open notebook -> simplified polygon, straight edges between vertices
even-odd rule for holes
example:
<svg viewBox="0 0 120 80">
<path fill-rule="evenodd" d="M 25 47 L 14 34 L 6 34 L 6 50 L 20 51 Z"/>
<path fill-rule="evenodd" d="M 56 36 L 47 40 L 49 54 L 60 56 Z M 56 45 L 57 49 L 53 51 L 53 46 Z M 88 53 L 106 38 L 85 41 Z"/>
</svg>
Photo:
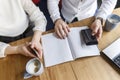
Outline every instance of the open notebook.
<svg viewBox="0 0 120 80">
<path fill-rule="evenodd" d="M 73 60 L 77 58 L 89 56 L 101 55 L 99 53 L 99 48 L 98 50 L 97 45 L 87 46 L 85 44 L 80 34 L 80 31 L 84 29 L 86 29 L 89 27 L 74 27 L 76 28 L 71 28 L 67 38 L 63 39 L 59 39 L 55 37 L 54 33 L 50 33 L 42 36 L 42 41 L 44 56 L 45 63 L 45 67 L 53 66 L 54 65 L 69 61 Z"/>
</svg>

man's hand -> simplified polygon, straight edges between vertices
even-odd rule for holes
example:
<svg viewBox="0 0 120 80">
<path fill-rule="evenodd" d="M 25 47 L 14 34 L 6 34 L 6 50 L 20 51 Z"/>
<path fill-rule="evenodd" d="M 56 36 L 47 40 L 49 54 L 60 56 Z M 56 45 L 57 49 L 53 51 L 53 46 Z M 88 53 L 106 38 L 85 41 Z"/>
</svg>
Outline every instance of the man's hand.
<svg viewBox="0 0 120 80">
<path fill-rule="evenodd" d="M 95 35 L 98 41 L 100 38 L 101 38 L 103 30 L 102 29 L 102 24 L 101 20 L 97 19 L 92 23 L 93 24 L 89 27 L 92 29 L 92 35 Z"/>
<path fill-rule="evenodd" d="M 64 39 L 66 36 L 67 38 L 67 36 L 70 31 L 69 26 L 61 19 L 57 19 L 55 23 L 55 32 L 60 39 Z"/>
</svg>

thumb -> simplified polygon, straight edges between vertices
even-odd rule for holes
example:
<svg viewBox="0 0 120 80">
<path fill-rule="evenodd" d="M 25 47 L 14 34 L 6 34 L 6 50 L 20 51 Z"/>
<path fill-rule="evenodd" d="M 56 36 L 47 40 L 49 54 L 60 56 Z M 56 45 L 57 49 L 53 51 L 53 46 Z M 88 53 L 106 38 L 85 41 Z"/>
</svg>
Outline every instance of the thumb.
<svg viewBox="0 0 120 80">
<path fill-rule="evenodd" d="M 38 55 L 41 60 L 42 58 L 42 50 L 40 50 L 38 51 L 39 55 Z"/>
<path fill-rule="evenodd" d="M 42 49 L 40 48 L 36 48 L 38 47 L 35 48 L 37 52 L 37 56 L 41 59 L 42 59 Z"/>
<path fill-rule="evenodd" d="M 97 33 L 99 28 L 97 26 L 93 28 L 92 29 L 92 34 L 93 36 Z"/>
</svg>

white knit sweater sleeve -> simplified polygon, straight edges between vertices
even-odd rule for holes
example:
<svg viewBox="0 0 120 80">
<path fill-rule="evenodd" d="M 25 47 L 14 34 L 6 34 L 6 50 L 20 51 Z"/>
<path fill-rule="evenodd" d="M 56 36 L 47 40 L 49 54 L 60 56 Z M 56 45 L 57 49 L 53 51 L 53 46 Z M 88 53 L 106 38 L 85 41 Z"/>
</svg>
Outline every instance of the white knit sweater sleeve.
<svg viewBox="0 0 120 80">
<path fill-rule="evenodd" d="M 0 58 L 7 56 L 5 54 L 5 49 L 10 45 L 2 42 L 0 42 Z"/>
<path fill-rule="evenodd" d="M 26 12 L 26 14 L 27 12 L 30 18 L 30 20 L 34 22 L 35 26 L 33 29 L 35 31 L 36 30 L 45 31 L 47 22 L 45 16 L 44 15 L 40 10 L 32 1 L 33 0 L 21 0 L 22 2 L 23 7 Z"/>
</svg>

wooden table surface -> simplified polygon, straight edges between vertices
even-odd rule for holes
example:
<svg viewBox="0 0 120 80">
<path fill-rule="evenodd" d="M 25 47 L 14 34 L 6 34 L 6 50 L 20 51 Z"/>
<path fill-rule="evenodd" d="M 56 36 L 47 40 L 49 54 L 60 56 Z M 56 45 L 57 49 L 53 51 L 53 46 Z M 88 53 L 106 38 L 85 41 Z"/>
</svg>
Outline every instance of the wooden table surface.
<svg viewBox="0 0 120 80">
<path fill-rule="evenodd" d="M 120 80 L 120 69 L 119 69 L 105 56 L 101 53 L 101 55 L 96 57 L 93 57 L 81 58 L 74 61 L 68 62 L 55 66 L 47 68 L 45 68 L 44 73 L 41 75 L 37 77 L 33 77 L 27 80 Z M 24 57 L 26 56 L 18 55 L 15 55 L 11 56 L 7 56 L 6 58 L 0 59 L 0 80 L 23 80 L 23 75 L 25 68 L 25 66 L 26 62 L 31 58 Z M 115 40 L 120 37 L 120 24 L 119 26 L 110 32 L 104 32 L 101 40 L 100 41 L 98 46 L 100 50 L 102 50 L 110 44 Z M 89 18 L 84 20 L 70 24 L 71 27 L 78 26 L 85 26 L 85 25 L 89 26 L 94 19 L 93 18 Z M 18 45 L 26 42 L 31 40 L 31 37 L 23 39 L 11 43 L 11 45 Z M 120 8 L 116 9 L 115 9 L 113 13 L 120 15 Z"/>
</svg>

